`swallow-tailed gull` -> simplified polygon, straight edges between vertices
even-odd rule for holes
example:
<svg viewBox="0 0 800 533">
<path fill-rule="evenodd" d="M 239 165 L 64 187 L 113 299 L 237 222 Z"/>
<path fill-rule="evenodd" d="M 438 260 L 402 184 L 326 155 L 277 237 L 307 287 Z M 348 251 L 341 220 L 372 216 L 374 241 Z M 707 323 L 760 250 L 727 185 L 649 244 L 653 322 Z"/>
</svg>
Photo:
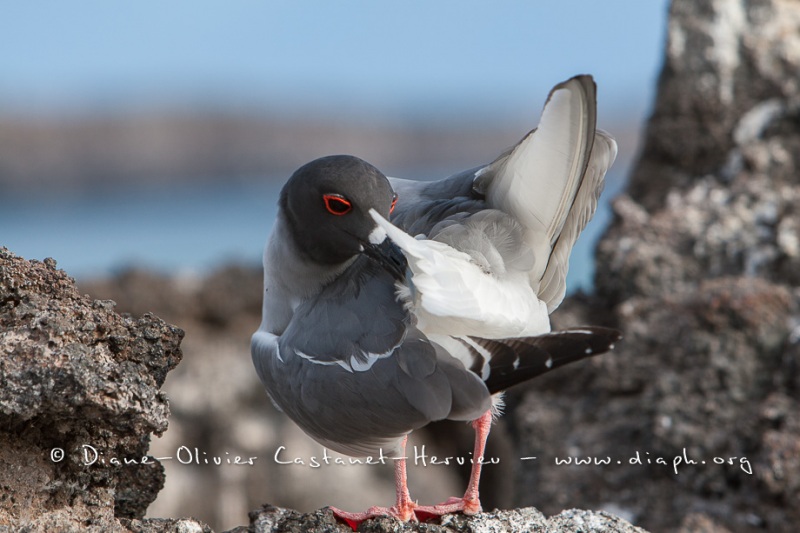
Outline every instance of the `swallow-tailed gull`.
<svg viewBox="0 0 800 533">
<path fill-rule="evenodd" d="M 616 142 L 596 127 L 595 84 L 590 76 L 578 76 L 556 86 L 549 95 L 538 127 L 492 163 L 432 183 L 387 178 L 378 169 L 357 157 L 343 155 L 323 157 L 298 168 L 281 190 L 277 219 L 264 251 L 263 319 L 251 345 L 254 365 L 273 403 L 321 445 L 346 455 L 395 457 L 396 503 L 390 508 L 374 507 L 363 513 L 334 512 L 351 524 L 385 513 L 404 520 L 459 511 L 473 515 L 481 510 L 478 486 L 484 447 L 501 392 L 509 387 L 573 361 L 608 351 L 620 337 L 618 330 L 589 326 L 551 332 L 549 315 L 564 298 L 569 254 L 580 232 L 594 214 L 606 172 L 616 156 Z M 405 446 L 409 432 L 442 419 L 471 421 L 476 434 L 471 478 L 465 494 L 438 505 L 420 506 L 411 499 L 406 482 Z"/>
</svg>

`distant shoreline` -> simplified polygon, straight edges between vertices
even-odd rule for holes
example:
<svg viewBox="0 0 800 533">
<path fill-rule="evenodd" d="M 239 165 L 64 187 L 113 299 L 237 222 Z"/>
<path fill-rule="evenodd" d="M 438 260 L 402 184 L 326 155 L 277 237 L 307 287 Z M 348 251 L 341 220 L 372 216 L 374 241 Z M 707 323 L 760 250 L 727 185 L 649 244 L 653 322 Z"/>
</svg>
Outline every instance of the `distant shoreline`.
<svg viewBox="0 0 800 533">
<path fill-rule="evenodd" d="M 517 124 L 488 123 L 467 117 L 454 121 L 418 117 L 404 121 L 380 119 L 366 121 L 362 118 L 349 121 L 301 116 L 295 118 L 242 113 L 170 111 L 153 109 L 127 113 L 51 116 L 40 115 L 0 117 L 0 191 L 10 195 L 42 190 L 72 190 L 76 188 L 113 187 L 117 184 L 136 184 L 193 181 L 202 176 L 227 177 L 285 175 L 309 160 L 326 154 L 350 153 L 368 160 L 390 175 L 409 169 L 439 169 L 456 171 L 487 162 L 518 141 L 528 131 Z M 620 119 L 619 123 L 599 125 L 616 136 L 620 145 L 619 167 L 634 155 L 640 126 L 635 120 Z M 535 117 L 530 117 L 530 128 L 535 124 Z"/>
</svg>

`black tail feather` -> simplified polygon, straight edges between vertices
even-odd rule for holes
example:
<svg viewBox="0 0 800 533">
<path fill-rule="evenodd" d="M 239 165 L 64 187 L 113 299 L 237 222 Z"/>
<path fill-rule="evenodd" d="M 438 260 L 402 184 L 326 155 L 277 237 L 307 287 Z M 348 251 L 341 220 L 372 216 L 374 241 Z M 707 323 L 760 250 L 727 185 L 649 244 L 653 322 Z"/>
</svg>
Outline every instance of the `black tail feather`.
<svg viewBox="0 0 800 533">
<path fill-rule="evenodd" d="M 600 327 L 580 327 L 548 333 L 540 336 L 497 340 L 473 337 L 469 338 L 492 354 L 489 363 L 489 375 L 483 379 L 490 392 L 495 393 L 569 363 L 606 352 L 614 348 L 614 343 L 622 338 L 621 332 L 615 329 Z M 472 368 L 480 375 L 480 369 Z"/>
</svg>

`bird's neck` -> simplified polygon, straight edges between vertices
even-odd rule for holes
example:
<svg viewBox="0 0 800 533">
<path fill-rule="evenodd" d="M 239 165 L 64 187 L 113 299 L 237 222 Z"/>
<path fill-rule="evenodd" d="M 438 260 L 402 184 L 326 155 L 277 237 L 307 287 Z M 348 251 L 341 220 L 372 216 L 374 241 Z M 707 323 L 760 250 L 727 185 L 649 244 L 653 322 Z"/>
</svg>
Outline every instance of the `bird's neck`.
<svg viewBox="0 0 800 533">
<path fill-rule="evenodd" d="M 300 252 L 295 244 L 283 215 L 279 213 L 271 234 L 265 247 L 263 259 L 264 273 L 264 294 L 261 329 L 279 335 L 286 328 L 296 309 L 302 302 L 319 294 L 323 287 L 342 272 L 352 263 L 353 258 L 341 264 L 331 265 L 321 264 L 311 260 Z"/>
</svg>

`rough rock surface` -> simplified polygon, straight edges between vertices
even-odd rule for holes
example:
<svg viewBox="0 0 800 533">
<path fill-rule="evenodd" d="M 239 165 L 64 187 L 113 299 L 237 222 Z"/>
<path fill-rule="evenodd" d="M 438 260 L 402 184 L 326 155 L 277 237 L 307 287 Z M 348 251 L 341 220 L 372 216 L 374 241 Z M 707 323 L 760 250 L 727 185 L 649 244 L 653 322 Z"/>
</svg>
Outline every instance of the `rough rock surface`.
<svg viewBox="0 0 800 533">
<path fill-rule="evenodd" d="M 0 526 L 34 531 L 125 530 L 122 521 L 141 517 L 164 483 L 162 467 L 147 453 L 151 433 L 161 434 L 167 427 L 168 406 L 166 396 L 159 390 L 168 372 L 179 363 L 182 331 L 148 314 L 136 319 L 122 317 L 113 311 L 114 302 L 91 300 L 78 294 L 73 280 L 55 268 L 55 261 L 29 262 L 0 247 L 0 472 Z"/>
<path fill-rule="evenodd" d="M 460 514 L 444 516 L 439 523 L 402 523 L 392 518 L 377 518 L 363 523 L 357 530 L 361 533 L 405 532 L 444 533 L 554 532 L 613 533 L 647 533 L 642 530 L 609 513 L 577 510 L 568 510 L 549 518 L 534 508 L 523 508 L 514 510 L 486 512 L 470 518 Z M 305 533 L 329 533 L 336 532 L 347 533 L 352 531 L 349 527 L 337 522 L 330 511 L 324 509 L 304 515 L 292 510 L 267 505 L 250 514 L 251 526 L 236 528 L 228 533 L 276 533 L 280 532 Z"/>
<path fill-rule="evenodd" d="M 770 174 L 773 191 L 783 184 L 797 182 L 791 168 L 796 168 L 800 138 L 797 126 L 800 85 L 797 69 L 800 64 L 800 18 L 797 3 L 790 0 L 673 0 L 670 9 L 667 49 L 653 114 L 648 125 L 643 153 L 631 178 L 629 194 L 647 209 L 662 208 L 671 191 L 678 189 L 686 193 L 704 176 L 711 175 L 725 184 L 755 163 Z"/>
</svg>

